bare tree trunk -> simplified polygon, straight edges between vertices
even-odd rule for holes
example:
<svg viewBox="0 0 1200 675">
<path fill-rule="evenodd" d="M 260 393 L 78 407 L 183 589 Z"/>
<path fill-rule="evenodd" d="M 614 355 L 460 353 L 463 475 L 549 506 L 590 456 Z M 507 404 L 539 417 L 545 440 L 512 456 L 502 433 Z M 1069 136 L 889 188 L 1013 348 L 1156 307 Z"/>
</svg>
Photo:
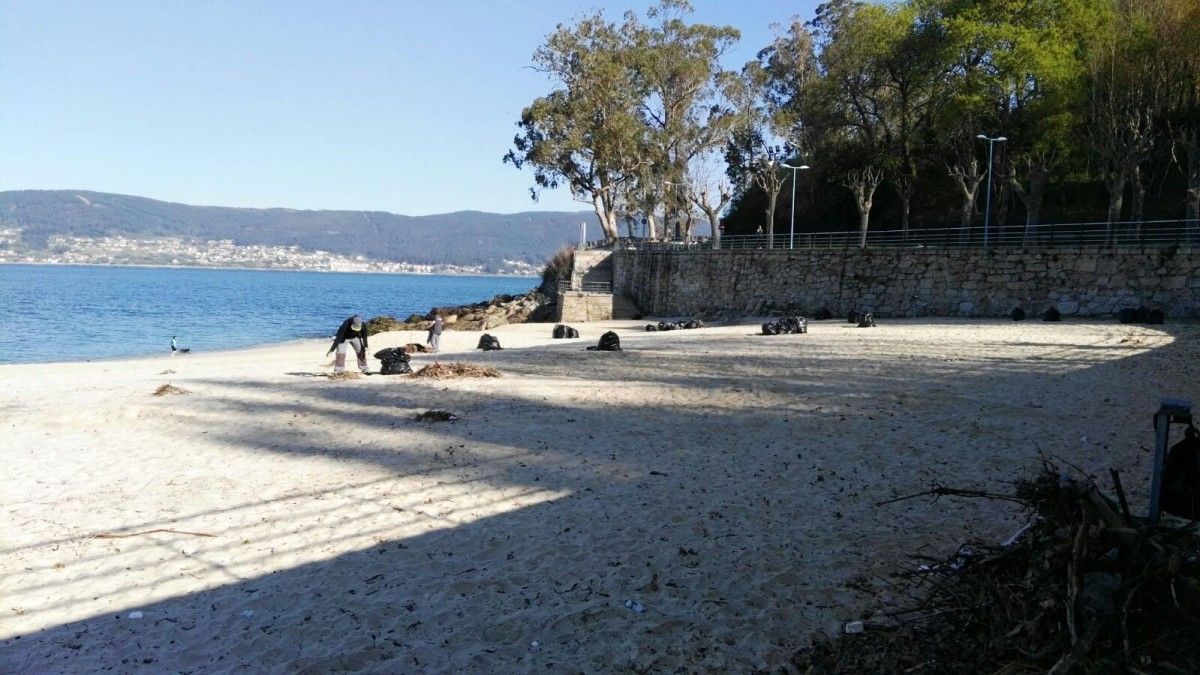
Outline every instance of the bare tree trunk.
<svg viewBox="0 0 1200 675">
<path fill-rule="evenodd" d="M 1186 210 L 1186 218 L 1191 221 L 1200 220 L 1200 129 L 1193 128 L 1187 134 L 1187 167 Z M 1197 228 L 1200 223 L 1192 222 L 1188 225 L 1193 228 Z"/>
<path fill-rule="evenodd" d="M 1106 180 L 1109 197 L 1105 243 L 1111 243 L 1115 225 L 1120 219 L 1123 206 L 1126 176 L 1122 169 L 1113 169 Z"/>
<path fill-rule="evenodd" d="M 766 210 L 766 225 L 765 230 L 768 237 L 768 244 L 767 248 L 772 249 L 775 235 L 774 230 L 774 221 L 777 201 L 779 190 L 771 190 L 768 194 L 768 206 Z"/>
<path fill-rule="evenodd" d="M 865 248 L 867 241 L 867 235 L 869 223 L 869 216 L 873 201 L 873 195 L 882 177 L 881 171 L 870 168 L 849 172 L 842 184 L 851 191 L 860 214 L 860 239 L 859 244 L 860 248 Z"/>
<path fill-rule="evenodd" d="M 976 208 L 978 190 L 985 176 L 980 169 L 979 163 L 974 157 L 949 169 L 949 174 L 957 183 L 962 196 L 960 225 L 961 229 L 960 237 L 965 237 L 972 224 Z"/>
<path fill-rule="evenodd" d="M 1024 158 L 1023 162 L 1027 168 L 1028 189 L 1023 185 L 1017 175 L 1016 164 L 1010 166 L 1009 175 L 1009 184 L 1013 193 L 1023 204 L 1026 215 L 1023 242 L 1027 243 L 1031 235 L 1040 223 L 1040 210 L 1044 200 L 1045 188 L 1053 159 L 1043 155 Z"/>
<path fill-rule="evenodd" d="M 1146 189 L 1142 171 L 1140 165 L 1134 165 L 1131 172 L 1131 209 L 1130 218 L 1134 223 L 1134 232 L 1135 236 L 1140 235 L 1141 225 L 1144 219 L 1145 195 Z"/>
<path fill-rule="evenodd" d="M 647 234 L 650 239 L 659 239 L 659 229 L 657 219 L 653 211 L 648 211 L 645 215 L 647 227 Z"/>
<path fill-rule="evenodd" d="M 906 179 L 897 184 L 897 192 L 900 198 L 902 206 L 901 221 L 901 229 L 906 238 L 910 225 L 911 202 L 915 189 L 915 185 L 910 181 Z"/>
<path fill-rule="evenodd" d="M 617 214 L 611 209 L 607 205 L 601 195 L 594 195 L 593 202 L 594 211 L 598 219 L 601 229 L 609 243 L 615 243 L 619 236 L 619 232 L 617 218 Z"/>
</svg>

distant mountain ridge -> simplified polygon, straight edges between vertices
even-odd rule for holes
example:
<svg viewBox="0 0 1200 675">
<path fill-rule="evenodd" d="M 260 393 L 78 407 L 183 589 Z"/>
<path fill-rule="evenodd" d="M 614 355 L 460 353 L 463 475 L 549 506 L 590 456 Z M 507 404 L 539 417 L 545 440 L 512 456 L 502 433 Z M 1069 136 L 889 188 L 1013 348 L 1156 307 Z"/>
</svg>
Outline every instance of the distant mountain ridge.
<svg viewBox="0 0 1200 675">
<path fill-rule="evenodd" d="M 21 228 L 23 246 L 32 249 L 44 248 L 51 235 L 98 237 L 121 235 L 141 237 L 178 237 L 200 240 L 232 240 L 239 245 L 290 246 L 354 256 L 422 264 L 495 265 L 510 259 L 539 265 L 564 244 L 577 241 L 580 222 L 587 222 L 590 230 L 597 230 L 590 212 L 528 212 L 505 214 L 465 211 L 430 216 L 407 216 L 378 211 L 267 209 L 186 205 L 134 196 L 78 190 L 27 190 L 0 192 L 0 228 Z"/>
</svg>

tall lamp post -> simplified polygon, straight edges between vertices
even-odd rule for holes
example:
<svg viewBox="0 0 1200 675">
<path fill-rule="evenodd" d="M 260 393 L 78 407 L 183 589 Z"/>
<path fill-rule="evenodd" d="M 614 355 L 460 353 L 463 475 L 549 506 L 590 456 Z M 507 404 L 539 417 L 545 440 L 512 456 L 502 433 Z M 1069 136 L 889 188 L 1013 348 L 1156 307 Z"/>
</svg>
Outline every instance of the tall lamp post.
<svg viewBox="0 0 1200 675">
<path fill-rule="evenodd" d="M 993 148 L 995 142 L 1004 142 L 1008 139 L 1003 136 L 994 138 L 990 138 L 984 134 L 978 134 L 976 138 L 988 142 L 989 153 L 987 187 L 987 194 L 985 208 L 984 239 L 984 246 L 988 246 L 989 238 L 990 205 L 992 182 Z"/>
<path fill-rule="evenodd" d="M 786 163 L 782 163 L 783 168 L 791 169 L 793 174 L 793 185 L 791 203 L 791 218 L 789 242 L 789 249 L 794 249 L 795 211 L 796 184 L 797 180 L 797 174 L 799 170 L 807 170 L 811 167 L 807 165 L 793 166 Z"/>
</svg>

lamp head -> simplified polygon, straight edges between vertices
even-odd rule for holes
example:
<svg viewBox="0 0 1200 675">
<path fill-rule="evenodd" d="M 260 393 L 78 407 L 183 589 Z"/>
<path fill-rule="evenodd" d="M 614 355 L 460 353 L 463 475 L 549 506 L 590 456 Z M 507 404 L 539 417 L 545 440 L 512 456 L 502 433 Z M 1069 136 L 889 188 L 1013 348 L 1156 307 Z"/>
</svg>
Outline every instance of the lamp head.
<svg viewBox="0 0 1200 675">
<path fill-rule="evenodd" d="M 798 167 L 798 168 L 802 170 L 807 170 L 811 168 L 807 165 L 802 165 Z"/>
<path fill-rule="evenodd" d="M 983 134 L 978 134 L 975 138 L 982 140 L 989 140 L 987 136 Z"/>
<path fill-rule="evenodd" d="M 995 139 L 997 142 L 1002 142 L 1007 141 L 1007 138 L 1003 136 L 1002 136 Z"/>
</svg>

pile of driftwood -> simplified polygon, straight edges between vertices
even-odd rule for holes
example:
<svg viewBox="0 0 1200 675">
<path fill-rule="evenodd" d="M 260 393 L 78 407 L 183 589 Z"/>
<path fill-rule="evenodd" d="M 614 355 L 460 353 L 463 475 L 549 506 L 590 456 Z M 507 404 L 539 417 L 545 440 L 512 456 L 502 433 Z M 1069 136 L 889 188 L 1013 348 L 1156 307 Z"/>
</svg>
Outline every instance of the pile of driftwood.
<svg viewBox="0 0 1200 675">
<path fill-rule="evenodd" d="M 1004 545 L 965 545 L 949 560 L 926 560 L 914 569 L 900 573 L 900 587 L 912 605 L 885 614 L 888 620 L 847 625 L 850 634 L 796 653 L 793 660 L 800 672 L 823 673 L 1200 673 L 1200 536 L 1195 525 L 1178 521 L 1150 524 L 1130 516 L 1117 476 L 1113 475 L 1119 502 L 1106 497 L 1092 481 L 1064 477 L 1050 464 L 1035 480 L 1018 483 L 1014 495 L 1000 495 L 938 487 L 924 494 L 993 498 L 1014 501 L 1029 509 L 1030 524 Z"/>
</svg>

